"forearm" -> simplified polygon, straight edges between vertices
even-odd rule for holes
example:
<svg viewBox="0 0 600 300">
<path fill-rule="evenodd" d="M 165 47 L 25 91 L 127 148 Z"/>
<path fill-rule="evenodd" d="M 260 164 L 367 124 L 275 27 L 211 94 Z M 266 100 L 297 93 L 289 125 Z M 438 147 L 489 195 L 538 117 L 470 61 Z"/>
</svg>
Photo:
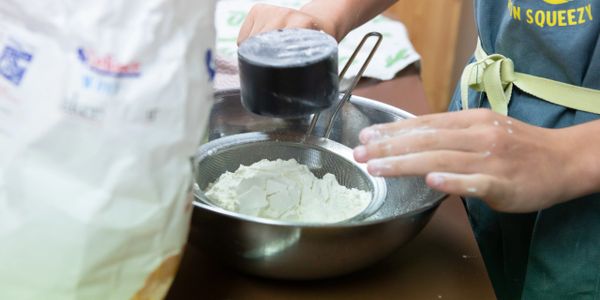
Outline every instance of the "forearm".
<svg viewBox="0 0 600 300">
<path fill-rule="evenodd" d="M 570 163 L 565 166 L 567 179 L 572 182 L 572 196 L 577 197 L 600 192 L 600 120 L 599 120 L 559 130 L 563 133 L 563 146 L 567 148 L 570 155 L 568 162 Z"/>
<path fill-rule="evenodd" d="M 332 20 L 333 28 L 325 29 L 339 41 L 352 30 L 361 25 L 382 12 L 397 1 L 395 0 L 313 0 L 300 9 L 301 11 L 325 20 Z"/>
</svg>

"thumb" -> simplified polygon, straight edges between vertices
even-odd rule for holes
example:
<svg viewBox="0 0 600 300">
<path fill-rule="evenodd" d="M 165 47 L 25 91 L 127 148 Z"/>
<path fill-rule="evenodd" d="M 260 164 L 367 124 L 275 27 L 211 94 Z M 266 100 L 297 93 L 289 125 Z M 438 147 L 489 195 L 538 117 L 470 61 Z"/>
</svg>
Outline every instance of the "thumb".
<svg viewBox="0 0 600 300">
<path fill-rule="evenodd" d="M 512 198 L 508 196 L 511 190 L 510 184 L 493 176 L 485 174 L 461 174 L 437 172 L 431 172 L 426 177 L 426 181 L 427 185 L 434 189 L 448 194 L 466 197 L 473 197 L 482 199 L 493 209 L 501 211 L 513 211 L 515 208 L 510 205 Z"/>
<path fill-rule="evenodd" d="M 237 40 L 237 44 L 239 45 L 247 39 L 250 35 L 254 26 L 254 18 L 253 14 L 249 14 L 240 29 Z"/>
</svg>

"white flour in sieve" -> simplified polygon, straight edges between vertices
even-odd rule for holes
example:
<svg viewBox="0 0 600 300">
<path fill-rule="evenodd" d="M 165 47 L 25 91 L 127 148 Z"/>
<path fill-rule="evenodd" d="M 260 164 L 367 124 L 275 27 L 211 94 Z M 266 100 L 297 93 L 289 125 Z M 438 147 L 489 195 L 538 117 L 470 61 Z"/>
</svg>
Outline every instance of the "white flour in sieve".
<svg viewBox="0 0 600 300">
<path fill-rule="evenodd" d="M 299 164 L 296 160 L 280 160 L 270 161 L 265 159 L 249 166 L 240 166 L 234 173 L 228 172 L 224 173 L 214 183 L 210 184 L 205 194 L 214 204 L 226 209 L 248 215 L 286 221 L 322 223 L 330 223 L 342 221 L 357 215 L 365 209 L 370 203 L 372 196 L 369 192 L 356 189 L 350 189 L 339 184 L 333 174 L 327 174 L 321 179 L 316 177 L 307 166 Z"/>
</svg>

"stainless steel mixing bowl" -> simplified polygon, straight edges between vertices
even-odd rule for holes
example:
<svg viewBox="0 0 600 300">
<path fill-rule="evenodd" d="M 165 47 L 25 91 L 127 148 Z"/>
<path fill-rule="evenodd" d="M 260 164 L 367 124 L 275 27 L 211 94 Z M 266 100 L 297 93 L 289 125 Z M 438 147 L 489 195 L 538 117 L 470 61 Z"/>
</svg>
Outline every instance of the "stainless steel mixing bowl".
<svg viewBox="0 0 600 300">
<path fill-rule="evenodd" d="M 386 178 L 387 195 L 384 203 L 376 213 L 357 223 L 318 225 L 296 224 L 250 217 L 231 212 L 195 201 L 190 238 L 190 243 L 227 264 L 245 272 L 266 277 L 284 279 L 315 279 L 335 276 L 352 272 L 372 264 L 387 256 L 412 239 L 427 223 L 445 195 L 429 189 L 422 178 L 412 177 Z M 257 116 L 246 111 L 241 105 L 239 91 L 220 93 L 211 113 L 208 138 L 212 140 L 222 137 L 245 132 L 306 132 L 311 119 L 288 120 Z M 359 144 L 358 134 L 361 129 L 369 125 L 394 121 L 413 117 L 408 112 L 368 99 L 353 96 L 335 122 L 330 138 L 347 146 L 354 147 Z M 315 131 L 317 135 L 322 134 L 327 124 L 318 124 Z M 202 170 L 196 170 L 196 176 L 201 180 Z"/>
</svg>

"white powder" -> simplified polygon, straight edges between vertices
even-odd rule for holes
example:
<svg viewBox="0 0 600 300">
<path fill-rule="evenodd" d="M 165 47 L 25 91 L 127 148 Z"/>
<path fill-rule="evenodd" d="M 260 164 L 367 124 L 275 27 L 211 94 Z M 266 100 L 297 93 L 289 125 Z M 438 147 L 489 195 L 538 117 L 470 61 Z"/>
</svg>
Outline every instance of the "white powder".
<svg viewBox="0 0 600 300">
<path fill-rule="evenodd" d="M 342 221 L 357 215 L 368 206 L 372 198 L 371 193 L 356 189 L 349 189 L 339 184 L 333 174 L 327 174 L 321 179 L 317 178 L 307 167 L 292 159 L 287 161 L 279 160 L 274 161 L 262 160 L 250 166 L 240 166 L 234 173 L 228 172 L 222 174 L 218 180 L 210 185 L 205 194 L 213 203 L 226 209 L 248 215 L 287 221 L 326 223 L 330 223 Z"/>
</svg>

